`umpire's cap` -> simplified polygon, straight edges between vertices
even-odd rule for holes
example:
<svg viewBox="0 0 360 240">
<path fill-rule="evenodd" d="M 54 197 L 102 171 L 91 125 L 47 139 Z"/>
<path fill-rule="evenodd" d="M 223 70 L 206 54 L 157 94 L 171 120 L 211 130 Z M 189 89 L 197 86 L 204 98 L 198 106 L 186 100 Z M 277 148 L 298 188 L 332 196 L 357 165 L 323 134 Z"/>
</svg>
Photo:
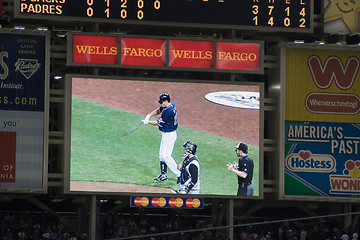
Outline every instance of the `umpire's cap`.
<svg viewBox="0 0 360 240">
<path fill-rule="evenodd" d="M 240 142 L 235 146 L 236 150 L 240 150 L 244 153 L 247 154 L 248 152 L 248 148 L 247 144 Z"/>
<path fill-rule="evenodd" d="M 170 95 L 167 93 L 162 93 L 159 97 L 158 103 L 160 103 L 160 104 L 167 100 L 168 101 L 170 102 Z"/>
</svg>

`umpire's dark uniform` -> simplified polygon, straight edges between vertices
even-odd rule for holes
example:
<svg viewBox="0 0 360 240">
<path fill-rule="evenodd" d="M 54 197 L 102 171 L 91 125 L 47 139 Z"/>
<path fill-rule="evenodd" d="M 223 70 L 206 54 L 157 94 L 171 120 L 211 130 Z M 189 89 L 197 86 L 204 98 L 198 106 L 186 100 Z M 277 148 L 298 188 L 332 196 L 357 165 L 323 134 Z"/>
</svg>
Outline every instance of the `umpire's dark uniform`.
<svg viewBox="0 0 360 240">
<path fill-rule="evenodd" d="M 246 179 L 238 176 L 238 183 L 239 185 L 238 189 L 237 196 L 252 196 L 254 191 L 254 188 L 252 184 L 252 183 L 254 164 L 253 160 L 247 155 L 246 155 L 239 159 L 238 168 L 237 170 L 240 171 L 245 172 L 247 175 Z"/>
</svg>

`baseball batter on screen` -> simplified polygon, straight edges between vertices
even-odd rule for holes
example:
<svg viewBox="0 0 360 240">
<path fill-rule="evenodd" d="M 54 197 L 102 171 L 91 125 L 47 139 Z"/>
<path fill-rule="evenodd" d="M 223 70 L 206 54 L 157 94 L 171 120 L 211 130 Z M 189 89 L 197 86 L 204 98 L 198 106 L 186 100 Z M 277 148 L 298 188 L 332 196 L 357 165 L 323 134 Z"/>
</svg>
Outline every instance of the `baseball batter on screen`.
<svg viewBox="0 0 360 240">
<path fill-rule="evenodd" d="M 167 167 L 176 175 L 178 183 L 180 178 L 180 172 L 177 168 L 177 165 L 175 161 L 172 156 L 174 145 L 177 138 L 177 134 L 176 132 L 178 125 L 178 119 L 175 104 L 170 101 L 170 95 L 167 93 L 162 93 L 159 97 L 158 104 L 159 102 L 160 106 L 146 116 L 146 118 L 141 121 L 145 124 L 157 125 L 162 134 L 159 153 L 160 164 L 161 174 L 153 180 L 158 181 L 164 181 L 168 180 Z M 160 118 L 156 121 L 150 121 L 151 117 L 159 115 L 160 113 Z"/>
</svg>

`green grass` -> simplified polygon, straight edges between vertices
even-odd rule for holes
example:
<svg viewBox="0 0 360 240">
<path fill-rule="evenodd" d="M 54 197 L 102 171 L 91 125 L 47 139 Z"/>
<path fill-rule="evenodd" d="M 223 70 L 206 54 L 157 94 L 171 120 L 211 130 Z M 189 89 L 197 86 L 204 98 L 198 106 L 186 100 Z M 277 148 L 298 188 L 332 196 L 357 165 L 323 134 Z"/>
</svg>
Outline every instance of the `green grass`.
<svg viewBox="0 0 360 240">
<path fill-rule="evenodd" d="M 158 154 L 161 135 L 156 126 L 143 125 L 128 136 L 122 135 L 142 120 L 144 116 L 122 110 L 79 98 L 73 96 L 72 103 L 71 142 L 71 181 L 80 181 L 115 182 L 172 188 L 178 188 L 175 175 L 169 170 L 169 180 L 165 182 L 156 182 L 152 180 L 160 173 Z M 234 149 L 236 142 L 232 140 L 185 127 L 179 126 L 177 131 L 178 137 L 174 148 L 173 157 L 177 163 L 182 163 L 182 144 L 188 140 L 194 141 L 198 146 L 197 156 L 200 162 L 201 194 L 228 195 L 236 195 L 237 187 L 237 177 L 226 169 L 226 163 L 237 161 Z M 255 167 L 253 181 L 255 191 L 254 196 L 259 196 L 259 151 L 258 147 L 249 145 L 249 154 L 254 161 Z"/>
</svg>

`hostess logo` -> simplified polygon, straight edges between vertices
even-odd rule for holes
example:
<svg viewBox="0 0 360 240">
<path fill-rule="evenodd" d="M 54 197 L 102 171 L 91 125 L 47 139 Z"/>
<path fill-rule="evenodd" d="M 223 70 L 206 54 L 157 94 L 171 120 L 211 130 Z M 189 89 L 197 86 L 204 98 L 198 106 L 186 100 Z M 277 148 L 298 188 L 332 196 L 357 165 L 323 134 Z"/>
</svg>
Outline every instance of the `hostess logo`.
<svg viewBox="0 0 360 240">
<path fill-rule="evenodd" d="M 303 150 L 298 153 L 289 154 L 286 160 L 286 166 L 289 170 L 299 172 L 331 172 L 335 171 L 336 166 L 336 162 L 334 158 L 330 155 L 313 154 L 309 151 L 303 151 Z"/>
<path fill-rule="evenodd" d="M 26 79 L 28 79 L 40 68 L 41 64 L 40 62 L 39 64 L 37 59 L 18 59 L 16 63 L 15 64 L 15 71 L 19 71 Z"/>
</svg>

